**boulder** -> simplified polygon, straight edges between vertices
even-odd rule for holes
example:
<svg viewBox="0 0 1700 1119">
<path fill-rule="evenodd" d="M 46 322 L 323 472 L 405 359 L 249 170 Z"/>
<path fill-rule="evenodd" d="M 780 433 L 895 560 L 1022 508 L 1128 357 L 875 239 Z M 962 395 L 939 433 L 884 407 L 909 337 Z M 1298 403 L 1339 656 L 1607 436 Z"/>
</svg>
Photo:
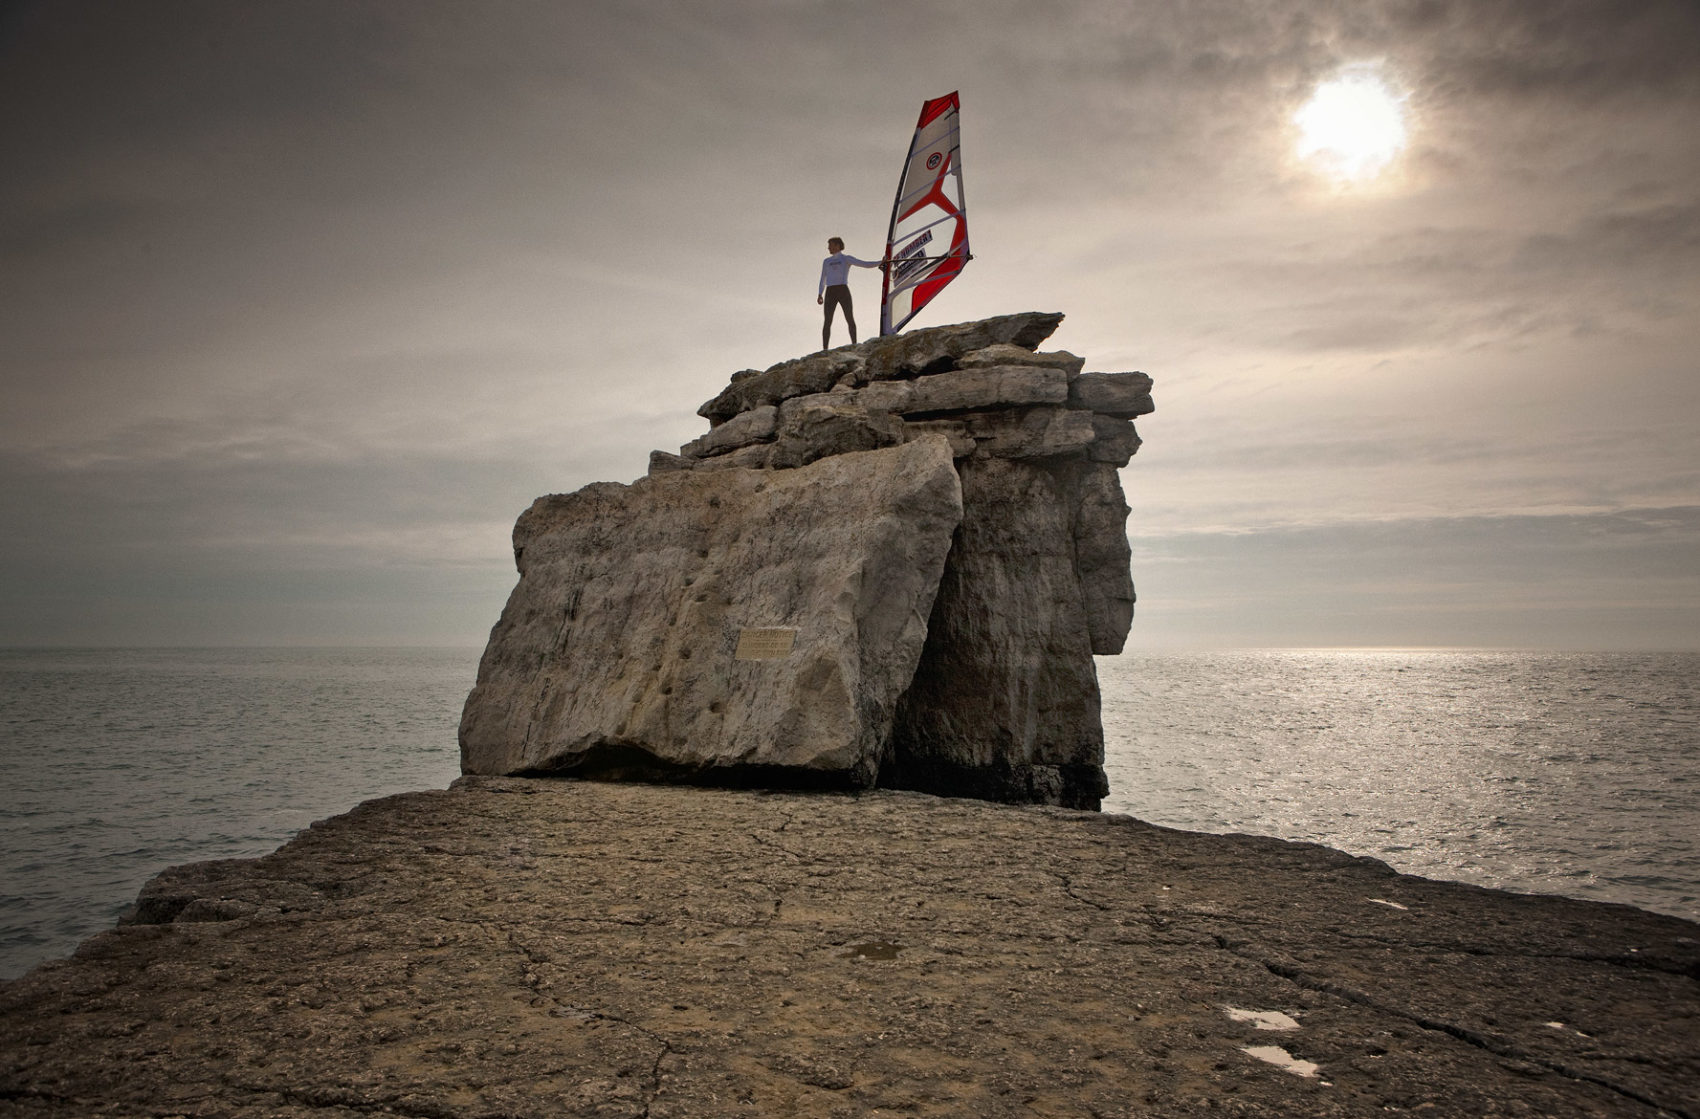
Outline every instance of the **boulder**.
<svg viewBox="0 0 1700 1119">
<path fill-rule="evenodd" d="M 858 389 L 844 390 L 853 394 L 860 405 L 870 412 L 883 412 L 901 415 L 907 411 L 909 402 L 914 392 L 914 382 L 908 380 L 875 382 Z"/>
<path fill-rule="evenodd" d="M 1140 446 L 1131 418 L 1151 411 L 1151 379 L 1142 373 L 1083 373 L 1079 356 L 1037 350 L 1062 316 L 1035 312 L 908 332 L 735 374 L 726 389 L 700 409 L 712 427 L 676 455 L 654 452 L 648 478 L 630 487 L 603 485 L 539 501 L 515 528 L 521 582 L 493 634 L 462 724 L 463 769 L 473 774 L 572 772 L 664 780 L 917 789 L 942 794 L 1095 808 L 1106 787 L 1093 655 L 1120 652 L 1135 608 L 1118 470 Z"/>
<path fill-rule="evenodd" d="M 765 405 L 776 405 L 792 397 L 826 392 L 842 379 L 854 379 L 865 365 L 865 358 L 856 346 L 817 353 L 779 363 L 763 371 L 747 370 L 733 378 L 726 388 L 712 400 L 699 407 L 698 413 L 716 426 L 740 414 Z"/>
<path fill-rule="evenodd" d="M 770 441 L 774 438 L 779 410 L 771 404 L 754 408 L 712 428 L 708 432 L 682 447 L 680 453 L 683 458 L 704 458 L 731 451 L 760 442 Z"/>
<path fill-rule="evenodd" d="M 888 412 L 870 412 L 858 402 L 855 392 L 831 392 L 790 399 L 781 405 L 772 465 L 776 468 L 797 467 L 829 456 L 895 445 L 904 441 L 903 421 Z"/>
<path fill-rule="evenodd" d="M 1080 373 L 1084 365 L 1084 359 L 1065 351 L 1045 352 L 1032 352 L 1012 344 L 996 344 L 965 355 L 957 361 L 957 367 L 963 369 L 979 368 L 990 366 L 1023 365 L 1062 369 L 1070 378 Z"/>
<path fill-rule="evenodd" d="M 1131 419 L 1153 412 L 1154 404 L 1151 397 L 1152 379 L 1144 373 L 1084 373 L 1073 379 L 1069 385 L 1068 406 L 1123 419 Z"/>
<path fill-rule="evenodd" d="M 657 474 L 628 486 L 601 482 L 569 495 L 540 498 L 519 520 L 513 537 L 520 578 L 490 638 L 460 724 L 462 770 L 474 774 L 574 773 L 672 780 L 867 787 L 876 776 L 896 705 L 915 672 L 946 553 L 962 514 L 961 491 L 947 440 L 935 435 L 893 448 L 832 456 L 792 471 L 694 469 Z"/>
<path fill-rule="evenodd" d="M 693 469 L 695 463 L 693 459 L 659 450 L 650 451 L 647 474 L 653 475 L 670 472 Z"/>
<path fill-rule="evenodd" d="M 1034 404 L 1063 404 L 1070 397 L 1067 376 L 1063 370 L 1023 366 L 994 366 L 941 373 L 919 378 L 909 383 L 910 392 L 898 410 L 905 415 L 953 412 Z"/>
<path fill-rule="evenodd" d="M 693 468 L 700 470 L 743 469 L 763 469 L 772 465 L 775 446 L 771 443 L 756 443 L 722 454 L 699 460 L 685 460 L 693 463 Z"/>
<path fill-rule="evenodd" d="M 1095 462 L 1106 463 L 1117 467 L 1126 466 L 1141 444 L 1141 440 L 1132 422 L 1094 413 L 1089 413 L 1095 437 L 1087 450 L 1088 458 Z"/>
<path fill-rule="evenodd" d="M 906 378 L 955 369 L 964 355 L 1004 343 L 1032 352 L 1057 329 L 1064 316 L 1059 313 L 1027 312 L 948 326 L 922 329 L 878 338 L 863 345 L 866 356 L 864 375 L 868 380 Z"/>
</svg>

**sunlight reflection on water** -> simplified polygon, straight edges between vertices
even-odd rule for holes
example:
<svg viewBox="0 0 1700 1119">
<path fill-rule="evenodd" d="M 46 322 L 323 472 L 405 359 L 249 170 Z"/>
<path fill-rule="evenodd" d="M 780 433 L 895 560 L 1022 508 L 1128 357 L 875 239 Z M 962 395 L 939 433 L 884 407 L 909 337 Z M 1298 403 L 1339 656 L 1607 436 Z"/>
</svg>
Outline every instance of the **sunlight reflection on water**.
<svg viewBox="0 0 1700 1119">
<path fill-rule="evenodd" d="M 1700 808 L 1693 795 L 1700 768 L 1700 656 L 1692 654 L 1588 654 L 1377 650 L 1124 655 L 1099 659 L 1111 794 L 1103 807 L 1168 826 L 1215 832 L 1248 832 L 1311 841 L 1381 858 L 1401 871 L 1510 888 L 1618 901 L 1700 920 Z"/>
<path fill-rule="evenodd" d="M 1700 919 L 1700 735 L 1695 734 L 1700 656 L 1415 652 L 1273 652 L 1100 658 L 1111 795 L 1104 807 L 1170 826 L 1214 832 L 1243 831 L 1321 842 L 1433 877 L 1619 901 Z M 110 926 L 152 873 L 180 862 L 266 854 L 306 824 L 387 792 L 443 787 L 459 773 L 454 729 L 476 669 L 478 650 L 0 650 L 0 939 L 0 978 L 12 976 Z"/>
</svg>

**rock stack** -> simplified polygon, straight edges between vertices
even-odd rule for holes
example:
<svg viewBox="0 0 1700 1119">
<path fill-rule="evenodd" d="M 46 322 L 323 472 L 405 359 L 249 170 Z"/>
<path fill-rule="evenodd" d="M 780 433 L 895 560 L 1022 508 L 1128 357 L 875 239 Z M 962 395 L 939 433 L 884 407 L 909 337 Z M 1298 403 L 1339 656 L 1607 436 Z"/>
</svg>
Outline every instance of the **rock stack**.
<svg viewBox="0 0 1700 1119">
<path fill-rule="evenodd" d="M 1063 316 L 1031 313 L 894 335 L 739 374 L 700 410 L 711 429 L 675 454 L 653 452 L 648 477 L 628 486 L 604 483 L 537 500 L 516 524 L 514 544 L 521 579 L 493 632 L 461 725 L 463 770 L 481 774 L 562 773 L 640 779 L 857 788 L 876 786 L 1095 809 L 1107 788 L 1093 655 L 1120 652 L 1134 611 L 1119 470 L 1140 445 L 1131 420 L 1152 410 L 1150 378 L 1141 373 L 1082 373 L 1083 360 L 1065 352 L 1037 353 Z"/>
</svg>

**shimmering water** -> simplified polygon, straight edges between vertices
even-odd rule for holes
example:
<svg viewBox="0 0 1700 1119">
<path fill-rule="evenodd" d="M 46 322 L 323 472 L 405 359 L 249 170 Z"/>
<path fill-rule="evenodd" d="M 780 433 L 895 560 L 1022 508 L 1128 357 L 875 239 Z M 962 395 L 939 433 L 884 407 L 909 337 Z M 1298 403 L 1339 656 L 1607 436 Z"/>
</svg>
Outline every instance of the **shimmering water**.
<svg viewBox="0 0 1700 1119">
<path fill-rule="evenodd" d="M 1247 831 L 1315 841 L 1384 859 L 1404 871 L 1512 888 L 1626 902 L 1700 919 L 1700 657 L 1450 652 L 1274 652 L 1128 656 L 1100 659 L 1112 795 L 1105 807 L 1172 826 L 1209 831 Z M 309 823 L 377 795 L 446 785 L 459 771 L 454 727 L 476 669 L 478 650 L 0 650 L 0 978 L 10 977 L 111 925 L 149 876 L 177 862 L 264 854 Z"/>
<path fill-rule="evenodd" d="M 151 649 L 147 650 L 0 650 L 0 924 L 0 978 L 13 977 L 40 960 L 66 954 L 83 939 L 112 925 L 151 875 L 178 862 L 265 854 L 315 820 L 344 811 L 364 799 L 393 792 L 444 786 L 458 775 L 457 720 L 476 670 L 478 650 Z"/>
<path fill-rule="evenodd" d="M 1381 858 L 1403 872 L 1506 888 L 1623 902 L 1700 921 L 1700 655 L 1418 651 L 1282 651 L 1128 656 L 1099 659 L 1111 794 L 1104 808 L 1189 830 L 1255 833 L 1310 841 Z"/>
</svg>

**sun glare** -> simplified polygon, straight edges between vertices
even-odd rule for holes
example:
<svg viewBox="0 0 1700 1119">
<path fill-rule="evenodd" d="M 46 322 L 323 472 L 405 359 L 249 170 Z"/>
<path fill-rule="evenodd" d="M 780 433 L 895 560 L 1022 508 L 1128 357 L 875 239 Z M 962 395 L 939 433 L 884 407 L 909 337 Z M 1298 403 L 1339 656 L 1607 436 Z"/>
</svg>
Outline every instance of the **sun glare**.
<svg viewBox="0 0 1700 1119">
<path fill-rule="evenodd" d="M 1336 178 L 1349 181 L 1368 180 L 1383 171 L 1406 145 L 1406 125 L 1403 99 L 1394 93 L 1374 68 L 1356 68 L 1319 85 L 1308 102 L 1293 117 L 1300 131 L 1296 154 Z"/>
</svg>

